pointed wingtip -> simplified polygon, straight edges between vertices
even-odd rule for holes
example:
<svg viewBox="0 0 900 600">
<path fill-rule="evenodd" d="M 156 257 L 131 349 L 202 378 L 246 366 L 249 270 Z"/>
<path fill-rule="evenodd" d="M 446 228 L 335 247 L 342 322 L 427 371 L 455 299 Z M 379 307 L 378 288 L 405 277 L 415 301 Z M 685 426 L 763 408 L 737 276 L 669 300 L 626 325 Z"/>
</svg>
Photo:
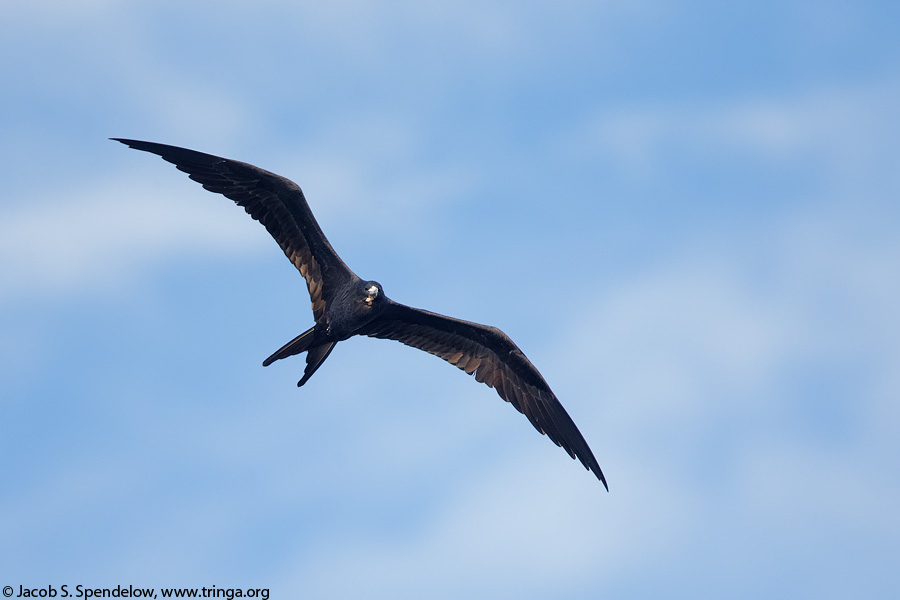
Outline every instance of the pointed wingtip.
<svg viewBox="0 0 900 600">
<path fill-rule="evenodd" d="M 609 492 L 609 487 L 605 477 L 601 470 L 600 471 L 599 466 L 595 473 L 600 481 L 603 485 L 607 493 Z"/>
<path fill-rule="evenodd" d="M 123 144 L 130 148 L 135 149 L 144 149 L 140 147 L 143 144 L 148 144 L 145 142 L 141 142 L 137 140 L 130 139 L 124 138 L 109 138 L 109 140 L 118 142 Z"/>
<path fill-rule="evenodd" d="M 598 479 L 603 485 L 606 491 L 609 492 L 609 487 L 605 477 L 598 465 L 597 465 L 596 468 L 587 467 L 589 471 L 593 472 Z"/>
</svg>

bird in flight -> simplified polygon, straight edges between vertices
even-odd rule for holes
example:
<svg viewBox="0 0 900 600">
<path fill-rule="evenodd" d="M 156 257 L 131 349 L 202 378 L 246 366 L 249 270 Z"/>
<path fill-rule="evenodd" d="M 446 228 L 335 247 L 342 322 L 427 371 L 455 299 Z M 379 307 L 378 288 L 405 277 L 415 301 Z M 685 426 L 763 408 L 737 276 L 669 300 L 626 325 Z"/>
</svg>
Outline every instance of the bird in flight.
<svg viewBox="0 0 900 600">
<path fill-rule="evenodd" d="M 400 304 L 388 298 L 378 282 L 361 280 L 337 255 L 318 225 L 299 186 L 286 178 L 249 164 L 174 146 L 128 139 L 111 138 L 132 148 L 158 155 L 210 191 L 222 194 L 233 201 L 264 226 L 305 279 L 310 296 L 315 325 L 286 344 L 263 362 L 263 366 L 306 351 L 306 369 L 297 386 L 302 386 L 324 362 L 337 343 L 356 335 L 395 340 L 440 357 L 490 387 L 525 416 L 537 430 L 578 460 L 608 488 L 605 478 L 590 448 L 572 420 L 539 372 L 509 337 L 497 328 L 453 318 Z"/>
</svg>

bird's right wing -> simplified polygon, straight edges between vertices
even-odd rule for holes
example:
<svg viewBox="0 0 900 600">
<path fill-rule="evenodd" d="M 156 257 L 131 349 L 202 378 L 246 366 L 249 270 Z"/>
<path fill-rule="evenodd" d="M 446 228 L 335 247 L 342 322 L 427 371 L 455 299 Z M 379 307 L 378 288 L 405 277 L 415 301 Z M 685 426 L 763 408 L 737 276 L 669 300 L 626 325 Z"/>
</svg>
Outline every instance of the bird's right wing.
<svg viewBox="0 0 900 600">
<path fill-rule="evenodd" d="M 534 427 L 564 449 L 572 458 L 576 458 L 608 488 L 605 478 L 591 450 L 574 423 L 539 372 L 509 337 L 498 329 L 437 314 L 390 301 L 389 305 L 373 322 L 363 327 L 358 333 L 372 337 L 395 340 L 437 356 L 470 374 L 474 374 L 476 380 L 496 389 L 499 395 L 527 417 Z"/>
<path fill-rule="evenodd" d="M 134 140 L 113 138 L 129 147 L 159 155 L 211 191 L 222 194 L 241 206 L 254 219 L 262 223 L 290 260 L 305 278 L 310 295 L 314 317 L 318 324 L 323 321 L 329 288 L 335 288 L 355 276 L 334 251 L 316 221 L 299 186 L 288 179 L 249 164 L 174 146 Z"/>
</svg>

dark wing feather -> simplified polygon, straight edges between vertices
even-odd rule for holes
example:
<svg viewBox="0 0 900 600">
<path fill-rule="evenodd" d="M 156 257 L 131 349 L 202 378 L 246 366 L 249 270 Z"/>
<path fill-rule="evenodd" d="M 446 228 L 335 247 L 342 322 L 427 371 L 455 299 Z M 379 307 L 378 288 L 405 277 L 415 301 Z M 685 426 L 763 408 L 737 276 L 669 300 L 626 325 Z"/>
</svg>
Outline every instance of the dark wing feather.
<svg viewBox="0 0 900 600">
<path fill-rule="evenodd" d="M 318 324 L 323 321 L 327 300 L 332 296 L 329 292 L 355 276 L 334 251 L 318 225 L 299 186 L 290 180 L 252 165 L 186 149 L 162 144 L 127 139 L 111 138 L 133 148 L 159 155 L 211 191 L 222 194 L 244 208 L 251 217 L 263 224 L 290 260 L 305 278 L 310 295 L 314 317 Z"/>
<path fill-rule="evenodd" d="M 605 478 L 591 450 L 574 423 L 538 371 L 509 337 L 499 329 L 456 319 L 414 308 L 390 301 L 383 313 L 371 323 L 362 328 L 358 333 L 372 337 L 395 340 L 438 356 L 468 373 L 475 375 L 476 380 L 496 389 L 499 395 L 527 417 L 534 427 L 564 449 L 572 458 L 576 458 L 608 488 Z"/>
</svg>

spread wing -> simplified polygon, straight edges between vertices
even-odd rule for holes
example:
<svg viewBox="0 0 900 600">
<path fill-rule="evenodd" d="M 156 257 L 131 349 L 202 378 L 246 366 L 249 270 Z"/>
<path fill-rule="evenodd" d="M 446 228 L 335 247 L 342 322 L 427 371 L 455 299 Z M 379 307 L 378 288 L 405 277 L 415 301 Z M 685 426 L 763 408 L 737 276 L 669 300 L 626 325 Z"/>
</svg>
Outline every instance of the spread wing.
<svg viewBox="0 0 900 600">
<path fill-rule="evenodd" d="M 311 299 L 313 313 L 317 324 L 323 322 L 326 304 L 332 296 L 331 291 L 355 276 L 337 255 L 319 227 L 299 186 L 290 180 L 252 165 L 169 145 L 127 139 L 111 138 L 132 148 L 156 154 L 183 171 L 209 191 L 222 194 L 241 206 L 254 219 L 263 224 L 290 260 L 305 278 Z"/>
<path fill-rule="evenodd" d="M 476 380 L 496 389 L 499 395 L 527 417 L 534 427 L 564 449 L 572 458 L 576 458 L 608 488 L 605 478 L 591 450 L 574 423 L 538 371 L 509 337 L 499 329 L 456 319 L 414 308 L 390 301 L 383 313 L 371 323 L 363 327 L 358 333 L 372 337 L 395 340 L 438 356 L 469 374 L 474 374 Z"/>
</svg>

